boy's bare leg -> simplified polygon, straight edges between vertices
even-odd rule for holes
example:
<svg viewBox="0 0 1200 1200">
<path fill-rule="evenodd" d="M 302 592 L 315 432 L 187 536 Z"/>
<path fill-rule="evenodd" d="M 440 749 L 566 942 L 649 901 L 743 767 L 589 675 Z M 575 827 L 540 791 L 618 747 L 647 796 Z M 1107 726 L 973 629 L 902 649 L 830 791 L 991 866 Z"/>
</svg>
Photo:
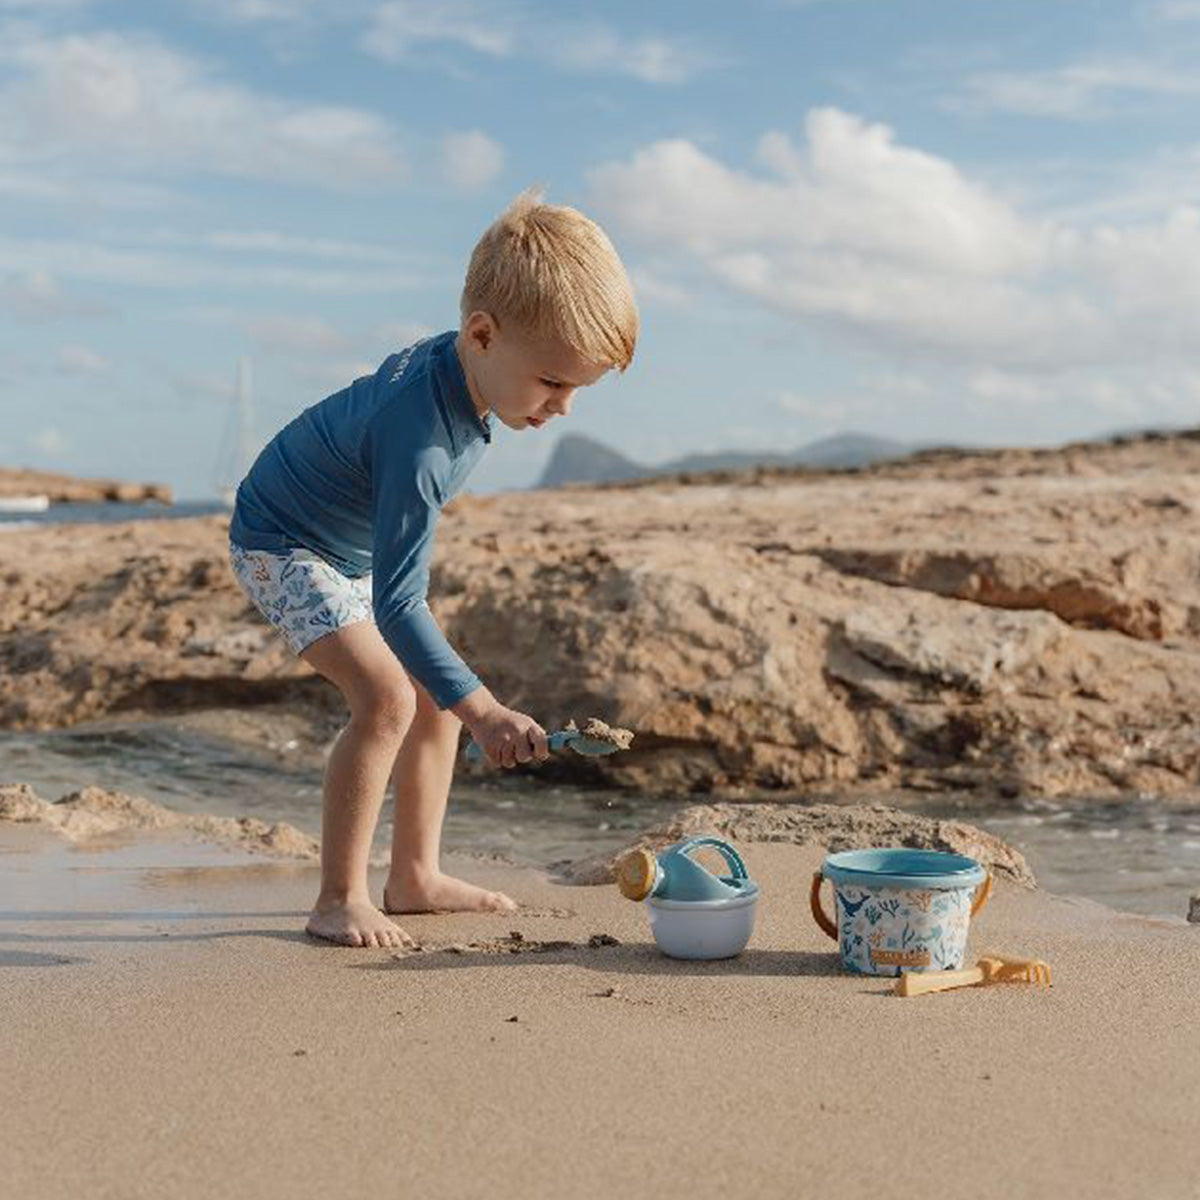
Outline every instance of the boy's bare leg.
<svg viewBox="0 0 1200 1200">
<path fill-rule="evenodd" d="M 395 809 L 391 867 L 385 888 L 383 910 L 387 913 L 442 911 L 513 911 L 518 906 L 504 893 L 489 891 L 440 872 L 439 860 L 441 836 L 462 723 L 452 712 L 440 710 L 422 687 L 413 681 L 417 699 L 416 715 L 397 756 L 393 770 Z"/>
<path fill-rule="evenodd" d="M 300 657 L 339 688 L 351 711 L 350 721 L 338 736 L 327 763 L 324 783 L 321 860 L 321 889 L 306 927 L 309 934 L 346 945 L 387 947 L 411 944 L 412 938 L 373 905 L 368 892 L 367 866 L 372 841 L 394 759 L 413 720 L 417 701 L 407 676 L 373 623 L 361 622 L 330 633 L 308 647 Z"/>
</svg>

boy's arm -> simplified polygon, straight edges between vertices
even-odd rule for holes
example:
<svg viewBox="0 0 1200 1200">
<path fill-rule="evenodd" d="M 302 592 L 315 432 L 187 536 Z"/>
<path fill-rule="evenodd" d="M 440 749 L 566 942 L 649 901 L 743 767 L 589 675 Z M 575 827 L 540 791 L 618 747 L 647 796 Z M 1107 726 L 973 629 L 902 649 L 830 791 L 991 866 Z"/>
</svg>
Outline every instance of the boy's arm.
<svg viewBox="0 0 1200 1200">
<path fill-rule="evenodd" d="M 378 629 L 397 658 L 444 710 L 483 686 L 478 678 L 451 647 L 429 609 L 426 599 L 431 557 L 439 508 L 435 485 L 420 460 L 388 472 L 383 480 L 377 474 L 374 501 L 373 608 Z"/>
<path fill-rule="evenodd" d="M 432 548 L 436 509 L 422 521 L 413 505 L 386 535 L 381 550 L 377 525 L 376 563 L 373 582 L 376 622 L 392 652 L 443 709 L 448 708 L 466 725 L 492 765 L 508 767 L 532 760 L 542 761 L 550 755 L 544 729 L 530 717 L 500 704 L 450 646 L 424 600 L 429 576 L 427 564 Z"/>
<path fill-rule="evenodd" d="M 379 632 L 407 671 L 415 677 L 442 710 L 448 708 L 465 723 L 493 765 L 510 767 L 533 759 L 542 760 L 550 755 L 544 730 L 531 717 L 501 705 L 449 644 L 428 607 L 426 598 L 436 525 L 443 497 L 439 480 L 446 478 L 448 462 L 444 449 L 409 431 L 408 438 L 380 438 L 372 455 L 374 548 L 373 555 L 373 608 Z M 413 444 L 424 447 L 413 454 Z"/>
</svg>

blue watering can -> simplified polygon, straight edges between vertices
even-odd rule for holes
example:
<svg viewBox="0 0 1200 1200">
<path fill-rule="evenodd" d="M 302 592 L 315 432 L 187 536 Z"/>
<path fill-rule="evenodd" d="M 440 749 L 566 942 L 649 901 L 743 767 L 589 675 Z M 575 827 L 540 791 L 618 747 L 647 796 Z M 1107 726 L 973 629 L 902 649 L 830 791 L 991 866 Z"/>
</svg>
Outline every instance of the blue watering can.
<svg viewBox="0 0 1200 1200">
<path fill-rule="evenodd" d="M 619 891 L 627 898 L 640 901 L 652 896 L 660 900 L 683 901 L 706 901 L 732 899 L 754 889 L 740 855 L 729 843 L 710 836 L 699 836 L 686 839 L 667 847 L 657 855 L 646 849 L 636 849 L 623 856 L 616 868 Z M 711 847 L 721 854 L 732 874 L 717 877 L 690 856 L 701 847 Z"/>
</svg>

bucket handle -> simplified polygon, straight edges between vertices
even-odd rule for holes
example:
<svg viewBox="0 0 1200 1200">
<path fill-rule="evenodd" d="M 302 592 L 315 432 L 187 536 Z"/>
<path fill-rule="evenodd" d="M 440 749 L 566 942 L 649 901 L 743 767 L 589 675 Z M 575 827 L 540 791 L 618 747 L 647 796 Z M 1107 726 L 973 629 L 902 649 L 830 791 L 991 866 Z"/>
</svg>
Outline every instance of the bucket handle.
<svg viewBox="0 0 1200 1200">
<path fill-rule="evenodd" d="M 837 926 L 825 913 L 822 906 L 820 892 L 824 875 L 818 870 L 813 876 L 810 897 L 810 904 L 813 916 L 818 926 L 832 939 L 837 941 L 839 937 Z M 970 913 L 972 917 L 982 909 L 992 894 L 993 884 L 993 875 L 989 872 L 976 890 Z"/>
<path fill-rule="evenodd" d="M 839 937 L 837 926 L 824 912 L 821 901 L 820 889 L 824 877 L 821 871 L 816 871 L 813 876 L 810 897 L 810 904 L 813 916 L 818 926 L 832 939 L 837 941 Z"/>
<path fill-rule="evenodd" d="M 984 907 L 992 893 L 993 885 L 993 878 L 992 873 L 988 872 L 984 880 L 979 886 L 976 891 L 969 916 L 974 917 L 977 912 Z"/>
<path fill-rule="evenodd" d="M 717 838 L 708 836 L 689 838 L 679 846 L 679 853 L 690 855 L 692 850 L 707 846 L 714 848 L 721 854 L 730 870 L 734 879 L 749 879 L 748 873 L 743 861 L 737 851 L 727 843 Z"/>
</svg>

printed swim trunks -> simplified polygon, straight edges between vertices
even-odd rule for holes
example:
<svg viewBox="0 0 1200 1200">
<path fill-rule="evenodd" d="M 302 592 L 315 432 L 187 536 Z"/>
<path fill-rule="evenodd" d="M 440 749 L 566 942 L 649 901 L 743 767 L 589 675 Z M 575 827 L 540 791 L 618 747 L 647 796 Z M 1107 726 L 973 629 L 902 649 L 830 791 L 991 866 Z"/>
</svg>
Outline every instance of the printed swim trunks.
<svg viewBox="0 0 1200 1200">
<path fill-rule="evenodd" d="M 298 654 L 324 635 L 354 623 L 373 619 L 371 575 L 350 579 L 311 551 L 299 549 L 283 554 L 245 548 L 230 541 L 230 565 L 243 590 L 268 621 L 283 634 L 292 650 Z"/>
</svg>

